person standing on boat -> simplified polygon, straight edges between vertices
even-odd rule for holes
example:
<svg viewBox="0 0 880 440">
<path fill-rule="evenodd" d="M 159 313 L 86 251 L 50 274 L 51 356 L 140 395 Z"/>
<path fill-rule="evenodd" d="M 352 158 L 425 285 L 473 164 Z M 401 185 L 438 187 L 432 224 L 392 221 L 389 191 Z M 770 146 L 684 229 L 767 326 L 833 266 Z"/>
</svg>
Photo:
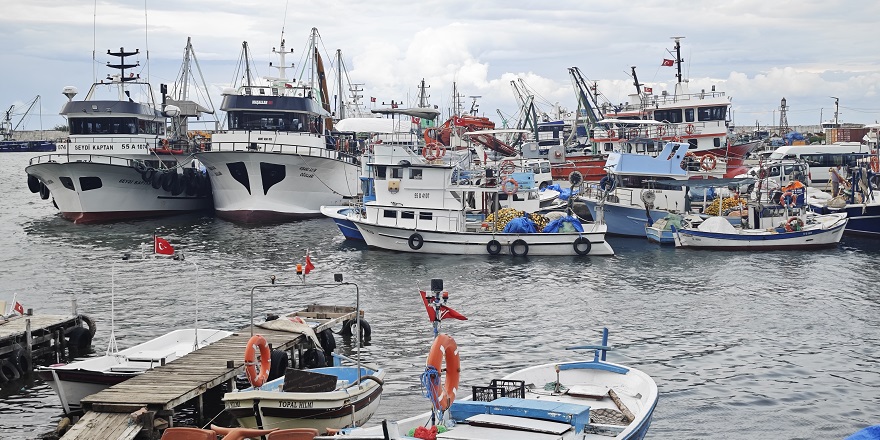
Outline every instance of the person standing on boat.
<svg viewBox="0 0 880 440">
<path fill-rule="evenodd" d="M 832 188 L 832 197 L 837 197 L 840 193 L 840 185 L 845 182 L 845 172 L 842 168 L 840 164 L 830 169 L 830 173 Z"/>
</svg>

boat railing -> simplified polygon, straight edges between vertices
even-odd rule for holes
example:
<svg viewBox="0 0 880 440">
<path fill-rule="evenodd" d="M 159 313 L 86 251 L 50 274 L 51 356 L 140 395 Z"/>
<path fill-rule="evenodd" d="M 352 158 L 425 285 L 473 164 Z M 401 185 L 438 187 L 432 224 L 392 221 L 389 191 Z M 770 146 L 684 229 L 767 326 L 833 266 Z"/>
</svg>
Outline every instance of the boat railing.
<svg viewBox="0 0 880 440">
<path fill-rule="evenodd" d="M 35 157 L 30 159 L 30 165 L 45 163 L 66 163 L 83 162 L 125 166 L 133 166 L 135 162 L 133 159 L 115 156 L 92 154 L 49 154 Z"/>
<path fill-rule="evenodd" d="M 243 141 L 239 142 L 231 141 L 212 141 L 210 144 L 210 151 L 219 152 L 262 152 L 269 153 L 290 154 L 339 160 L 354 164 L 359 164 L 358 153 L 320 147 L 290 144 L 282 144 L 271 142 L 253 142 Z"/>
</svg>

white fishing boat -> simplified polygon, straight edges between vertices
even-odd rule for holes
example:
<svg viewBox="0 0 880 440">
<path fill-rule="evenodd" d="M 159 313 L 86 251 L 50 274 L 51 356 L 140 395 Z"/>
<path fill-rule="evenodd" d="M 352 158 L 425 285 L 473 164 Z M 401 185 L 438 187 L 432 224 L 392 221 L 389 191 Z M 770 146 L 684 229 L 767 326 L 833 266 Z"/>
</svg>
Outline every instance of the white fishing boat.
<svg viewBox="0 0 880 440">
<path fill-rule="evenodd" d="M 573 440 L 600 439 L 643 439 L 648 431 L 658 400 L 658 388 L 653 379 L 641 370 L 607 361 L 608 329 L 603 329 L 602 344 L 570 347 L 569 350 L 594 350 L 593 359 L 550 363 L 525 368 L 498 379 L 492 379 L 487 386 L 473 386 L 470 395 L 456 400 L 460 370 L 459 348 L 452 337 L 439 331 L 440 322 L 452 314 L 461 316 L 446 306 L 448 292 L 442 292 L 442 280 L 432 280 L 432 291 L 425 300 L 429 315 L 434 322 L 435 338 L 428 356 L 422 382 L 425 386 L 425 394 L 431 402 L 431 410 L 420 415 L 375 427 L 344 430 L 338 434 L 340 438 L 354 440 L 368 439 L 423 438 L 483 440 L 509 439 L 534 440 L 543 439 Z"/>
<path fill-rule="evenodd" d="M 317 43 L 317 30 L 313 28 L 310 41 L 308 81 L 297 81 L 288 77 L 285 56 L 289 55 L 283 37 L 278 52 L 280 60 L 276 65 L 278 76 L 265 78 L 260 81 L 251 78 L 250 67 L 247 63 L 246 82 L 237 88 L 225 90 L 221 109 L 228 113 L 228 129 L 213 134 L 210 145 L 197 155 L 207 168 L 212 181 L 215 213 L 222 218 L 245 223 L 267 223 L 321 216 L 320 207 L 324 205 L 341 205 L 358 195 L 359 155 L 356 145 L 328 135 L 333 127 L 329 111 L 330 99 Z M 246 42 L 243 47 L 245 60 L 248 52 Z"/>
<path fill-rule="evenodd" d="M 385 370 L 366 364 L 357 366 L 356 361 L 334 353 L 334 365 L 303 370 L 288 369 L 286 375 L 265 383 L 261 386 L 248 388 L 225 394 L 223 399 L 227 412 L 236 418 L 241 427 L 271 429 L 312 428 L 323 434 L 329 429 L 339 429 L 364 425 L 377 410 L 383 389 Z"/>
<path fill-rule="evenodd" d="M 76 87 L 66 86 L 63 92 L 69 99 L 60 113 L 68 119 L 69 135 L 67 141 L 58 143 L 56 153 L 34 157 L 26 168 L 29 189 L 45 200 L 51 198 L 63 216 L 77 223 L 89 223 L 160 216 L 211 209 L 210 183 L 190 153 L 193 146 L 185 136 L 166 132 L 166 125 L 180 126 L 185 118 L 178 106 L 158 106 L 149 84 L 130 71 L 139 65 L 125 61 L 140 53 L 121 50 L 107 55 L 120 59 L 118 64 L 107 64 L 120 72 L 92 85 L 84 100 L 74 101 Z"/>
<path fill-rule="evenodd" d="M 39 378 L 48 383 L 59 397 L 66 413 L 78 409 L 82 399 L 144 372 L 171 362 L 193 351 L 232 335 L 232 332 L 213 329 L 179 329 L 129 348 L 116 351 L 109 350 L 105 355 L 75 361 L 71 363 L 37 367 L 36 372 Z"/>
<path fill-rule="evenodd" d="M 397 251 L 461 255 L 465 254 L 560 255 L 613 255 L 613 250 L 605 240 L 605 225 L 597 222 L 583 223 L 569 213 L 552 220 L 537 214 L 541 209 L 541 190 L 535 183 L 533 172 L 517 172 L 516 161 L 528 159 L 507 158 L 497 167 L 476 168 L 467 150 L 447 152 L 440 144 L 427 144 L 419 155 L 411 146 L 381 143 L 372 145 L 372 153 L 365 156 L 364 179 L 374 190 L 374 199 L 348 212 L 347 219 L 356 225 L 368 246 Z"/>
<path fill-rule="evenodd" d="M 848 222 L 847 213 L 817 214 L 809 210 L 806 204 L 807 198 L 807 187 L 797 181 L 783 189 L 777 200 L 763 203 L 759 199 L 745 204 L 745 210 L 738 208 L 744 214 L 736 225 L 721 215 L 707 218 L 697 225 L 682 224 L 680 228 L 672 228 L 676 247 L 733 250 L 760 250 L 805 249 L 835 246 L 840 242 Z M 723 206 L 723 200 L 718 200 L 719 206 Z"/>
</svg>

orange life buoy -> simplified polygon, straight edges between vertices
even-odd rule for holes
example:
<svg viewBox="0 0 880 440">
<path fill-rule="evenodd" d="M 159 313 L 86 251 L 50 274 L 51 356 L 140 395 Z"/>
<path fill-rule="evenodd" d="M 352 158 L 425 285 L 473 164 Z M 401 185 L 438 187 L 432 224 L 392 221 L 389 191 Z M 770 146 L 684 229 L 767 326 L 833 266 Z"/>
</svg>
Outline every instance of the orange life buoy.
<svg viewBox="0 0 880 440">
<path fill-rule="evenodd" d="M 872 171 L 876 173 L 880 171 L 880 158 L 877 158 L 879 157 L 875 155 L 870 157 L 870 167 Z"/>
<path fill-rule="evenodd" d="M 446 152 L 446 150 L 445 146 L 438 142 L 434 143 L 434 154 L 436 159 L 439 159 L 445 156 Z"/>
<path fill-rule="evenodd" d="M 661 136 L 665 135 L 665 128 L 662 126 L 660 126 L 657 128 L 657 132 L 659 136 Z"/>
<path fill-rule="evenodd" d="M 790 191 L 786 191 L 780 196 L 779 200 L 779 204 L 784 206 L 788 204 L 785 200 L 787 196 L 793 202 L 790 204 L 794 204 L 794 194 Z"/>
<path fill-rule="evenodd" d="M 631 138 L 635 138 L 638 137 L 640 132 L 639 130 L 640 129 L 634 128 L 630 130 L 630 136 Z"/>
<path fill-rule="evenodd" d="M 432 388 L 431 392 L 435 399 L 439 410 L 446 411 L 454 400 L 456 395 L 460 376 L 460 360 L 457 345 L 452 337 L 446 334 L 440 333 L 435 339 L 433 343 L 425 365 L 435 368 L 439 372 L 443 371 L 442 364 L 445 357 L 446 372 L 442 387 Z"/>
<path fill-rule="evenodd" d="M 784 227 L 787 232 L 791 232 L 798 231 L 802 230 L 804 223 L 802 219 L 798 217 L 793 216 L 788 219 L 785 223 Z"/>
<path fill-rule="evenodd" d="M 695 128 L 693 124 L 688 124 L 685 130 L 687 134 L 692 134 L 695 132 Z"/>
<path fill-rule="evenodd" d="M 244 355 L 245 365 L 245 369 L 246 375 L 251 385 L 255 387 L 260 387 L 266 382 L 269 372 L 271 360 L 271 354 L 266 339 L 261 335 L 258 334 L 253 336 L 248 340 Z M 259 347 L 260 355 L 260 369 L 259 374 L 256 370 L 255 351 L 254 346 Z"/>
<path fill-rule="evenodd" d="M 438 158 L 435 154 L 436 148 L 437 143 L 429 143 L 424 146 L 422 152 L 423 157 L 430 162 Z"/>
<path fill-rule="evenodd" d="M 518 183 L 514 178 L 509 178 L 504 180 L 501 185 L 502 189 L 505 194 L 510 195 L 514 194 L 518 192 Z"/>
<path fill-rule="evenodd" d="M 615 136 L 615 131 L 613 129 L 609 129 L 608 131 L 607 129 L 607 134 L 609 138 L 614 138 Z"/>
<path fill-rule="evenodd" d="M 168 139 L 162 139 L 162 144 L 163 148 L 167 148 L 168 144 Z"/>
<path fill-rule="evenodd" d="M 703 170 L 708 171 L 715 169 L 717 163 L 717 159 L 713 154 L 709 153 L 702 157 L 700 161 L 700 165 Z"/>
</svg>

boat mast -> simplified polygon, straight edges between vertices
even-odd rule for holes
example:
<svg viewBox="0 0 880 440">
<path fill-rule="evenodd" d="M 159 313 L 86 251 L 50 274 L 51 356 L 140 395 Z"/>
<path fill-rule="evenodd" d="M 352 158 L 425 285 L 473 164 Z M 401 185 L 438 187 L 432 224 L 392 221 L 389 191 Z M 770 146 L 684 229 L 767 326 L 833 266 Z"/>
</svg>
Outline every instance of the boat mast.
<svg viewBox="0 0 880 440">
<path fill-rule="evenodd" d="M 252 80 L 251 76 L 249 59 L 248 52 L 248 45 L 245 40 L 243 43 L 243 53 L 245 66 L 247 87 L 252 87 Z"/>
<path fill-rule="evenodd" d="M 681 58 L 680 47 L 680 40 L 686 37 L 670 37 L 675 40 L 675 61 L 677 73 L 676 74 L 677 81 L 680 85 L 683 81 L 682 74 L 682 64 L 684 60 Z"/>
<path fill-rule="evenodd" d="M 125 52 L 124 48 L 121 47 L 119 51 L 114 53 L 109 50 L 107 52 L 108 55 L 120 58 L 119 64 L 112 64 L 107 61 L 107 67 L 121 70 L 119 76 L 108 74 L 107 79 L 113 82 L 118 82 L 119 86 L 118 91 L 118 97 L 120 101 L 131 100 L 130 96 L 126 93 L 124 85 L 126 82 L 139 80 L 140 76 L 131 72 L 127 78 L 124 70 L 140 66 L 139 61 L 134 64 L 125 64 L 125 57 L 140 54 L 139 49 L 137 49 L 133 52 Z"/>
<path fill-rule="evenodd" d="M 337 49 L 337 93 L 338 91 L 336 102 L 337 100 L 337 115 L 339 120 L 345 119 L 345 107 L 343 97 L 343 71 L 342 54 L 341 49 Z"/>
</svg>

